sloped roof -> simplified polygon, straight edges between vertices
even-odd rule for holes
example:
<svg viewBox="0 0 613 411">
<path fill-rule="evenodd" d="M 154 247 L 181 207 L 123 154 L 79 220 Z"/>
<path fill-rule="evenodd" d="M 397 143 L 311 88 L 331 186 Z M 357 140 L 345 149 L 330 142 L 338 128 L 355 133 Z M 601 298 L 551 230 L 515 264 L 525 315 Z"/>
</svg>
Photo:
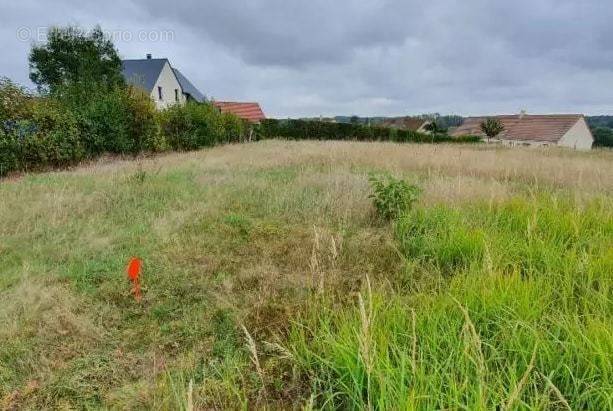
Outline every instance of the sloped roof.
<svg viewBox="0 0 613 411">
<path fill-rule="evenodd" d="M 127 83 L 136 86 L 143 88 L 147 91 L 151 92 L 164 66 L 168 59 L 162 58 L 164 59 L 144 59 L 122 60 L 122 73 Z"/>
<path fill-rule="evenodd" d="M 197 101 L 202 102 L 205 100 L 205 96 L 177 69 L 173 68 L 168 59 L 164 58 L 158 59 L 136 59 L 122 60 L 122 73 L 128 84 L 140 87 L 151 93 L 166 63 L 168 62 L 173 71 L 176 78 L 179 83 L 184 94 L 188 94 Z"/>
<path fill-rule="evenodd" d="M 252 122 L 258 122 L 266 118 L 265 115 L 257 102 L 247 102 L 249 103 L 241 102 L 215 101 L 214 105 L 219 108 L 222 113 L 231 113 L 245 120 Z"/>
<path fill-rule="evenodd" d="M 494 118 L 500 120 L 505 129 L 497 138 L 507 140 L 530 141 L 534 141 L 556 143 L 579 121 L 583 118 L 583 115 L 576 114 L 562 115 L 514 115 L 492 116 Z M 473 135 L 485 137 L 480 126 L 488 117 L 469 117 L 464 120 L 463 124 L 451 132 L 451 136 L 456 137 L 466 135 Z"/>
<path fill-rule="evenodd" d="M 422 127 L 428 122 L 427 120 L 411 117 L 403 117 L 397 118 L 386 119 L 378 125 L 382 127 L 396 128 L 404 130 L 418 131 Z"/>
<path fill-rule="evenodd" d="M 172 68 L 181 86 L 182 90 L 184 94 L 189 94 L 191 97 L 199 102 L 204 102 L 206 99 L 204 95 L 176 68 Z"/>
</svg>

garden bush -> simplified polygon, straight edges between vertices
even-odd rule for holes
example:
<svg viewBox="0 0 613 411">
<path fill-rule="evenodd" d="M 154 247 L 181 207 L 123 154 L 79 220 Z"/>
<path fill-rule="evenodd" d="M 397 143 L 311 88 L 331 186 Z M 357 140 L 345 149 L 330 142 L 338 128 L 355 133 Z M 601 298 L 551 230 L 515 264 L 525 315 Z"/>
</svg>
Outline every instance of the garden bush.
<svg viewBox="0 0 613 411">
<path fill-rule="evenodd" d="M 4 176 L 9 172 L 19 169 L 21 162 L 20 147 L 19 140 L 16 133 L 7 131 L 3 128 L 0 128 L 0 176 Z"/>
<path fill-rule="evenodd" d="M 222 113 L 221 116 L 221 121 L 223 133 L 222 143 L 236 143 L 244 141 L 247 137 L 246 133 L 247 134 L 249 130 L 249 126 L 246 122 L 235 115 L 228 113 Z"/>
<path fill-rule="evenodd" d="M 27 169 L 35 169 L 41 167 L 57 166 L 61 167 L 76 163 L 85 157 L 85 151 L 81 139 L 81 134 L 77 119 L 73 113 L 57 101 L 50 99 L 38 99 L 34 105 L 30 122 L 22 122 L 17 130 L 21 148 L 21 166 Z"/>
<path fill-rule="evenodd" d="M 165 137 L 161 132 L 158 120 L 158 114 L 155 105 L 146 93 L 138 89 L 130 87 L 124 93 L 124 99 L 128 113 L 128 124 L 129 134 L 131 138 L 131 150 L 134 154 L 143 151 L 156 152 L 160 152 L 168 149 L 168 144 Z"/>
<path fill-rule="evenodd" d="M 0 78 L 0 177 L 11 171 L 19 169 L 22 163 L 21 148 L 21 143 L 26 136 L 33 133 L 31 119 L 34 100 L 31 94 L 21 87 L 12 82 L 6 78 Z"/>
<path fill-rule="evenodd" d="M 86 152 L 82 142 L 82 135 L 76 115 L 57 100 L 50 98 L 37 98 L 31 100 L 27 109 L 19 112 L 13 111 L 8 115 L 14 115 L 14 119 L 3 119 L 0 134 L 0 175 L 4 175 L 10 171 L 34 169 L 49 167 L 61 167 L 73 164 L 84 158 Z"/>
<path fill-rule="evenodd" d="M 171 106 L 160 113 L 159 116 L 161 129 L 171 148 L 175 150 L 192 150 L 204 147 L 213 146 L 217 144 L 244 141 L 245 127 L 239 118 L 231 114 L 221 114 L 218 109 L 211 104 L 207 103 L 188 102 L 187 104 Z"/>
<path fill-rule="evenodd" d="M 28 91 L 13 82 L 7 78 L 0 77 L 0 123 L 13 120 L 14 121 L 25 119 L 29 117 L 32 109 L 33 97 Z"/>
<path fill-rule="evenodd" d="M 115 153 L 119 154 L 136 153 L 143 151 L 162 151 L 166 146 L 160 135 L 156 119 L 156 110 L 154 104 L 146 93 L 140 90 L 129 87 L 116 87 L 110 90 L 81 84 L 74 84 L 56 91 L 54 97 L 60 99 L 62 103 L 76 113 L 83 136 L 83 142 L 88 156 L 94 157 L 104 153 Z"/>
</svg>

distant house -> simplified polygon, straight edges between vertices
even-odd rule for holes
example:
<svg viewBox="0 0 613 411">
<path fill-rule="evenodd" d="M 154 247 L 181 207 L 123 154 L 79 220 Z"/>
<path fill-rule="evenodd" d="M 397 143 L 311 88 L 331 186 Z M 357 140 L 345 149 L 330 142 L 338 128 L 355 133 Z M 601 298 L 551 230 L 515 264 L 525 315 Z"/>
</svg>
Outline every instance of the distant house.
<svg viewBox="0 0 613 411">
<path fill-rule="evenodd" d="M 223 113 L 231 113 L 251 123 L 259 123 L 266 118 L 260 106 L 257 102 L 239 102 L 217 101 L 213 101 L 213 104 Z"/>
<path fill-rule="evenodd" d="M 578 114 L 566 115 L 534 115 L 521 114 L 515 115 L 492 116 L 501 122 L 505 130 L 491 142 L 514 146 L 559 146 L 577 149 L 591 149 L 594 139 L 583 115 Z M 480 136 L 486 140 L 486 136 L 481 129 L 481 123 L 488 117 L 469 117 L 464 120 L 463 124 L 450 132 L 451 137 L 470 135 Z"/>
<path fill-rule="evenodd" d="M 393 128 L 404 130 L 423 132 L 427 132 L 426 127 L 431 123 L 430 121 L 413 117 L 401 117 L 397 118 L 392 118 L 386 119 L 377 125 L 382 127 Z"/>
<path fill-rule="evenodd" d="M 165 58 L 157 59 L 152 58 L 151 54 L 147 54 L 146 59 L 131 59 L 122 61 L 122 73 L 127 83 L 144 89 L 151 97 L 158 109 L 166 108 L 174 104 L 184 104 L 186 101 L 191 100 L 202 102 L 206 100 L 205 96 L 177 69 L 172 67 L 168 59 Z"/>
</svg>

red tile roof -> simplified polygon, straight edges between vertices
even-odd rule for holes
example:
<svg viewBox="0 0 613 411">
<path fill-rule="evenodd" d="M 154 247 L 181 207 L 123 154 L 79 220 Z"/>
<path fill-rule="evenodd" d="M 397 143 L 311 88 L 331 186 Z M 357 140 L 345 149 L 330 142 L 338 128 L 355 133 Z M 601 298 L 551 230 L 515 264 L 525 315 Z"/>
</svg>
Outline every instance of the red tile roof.
<svg viewBox="0 0 613 411">
<path fill-rule="evenodd" d="M 253 123 L 257 123 L 266 118 L 265 114 L 263 112 L 258 103 L 254 102 L 249 103 L 237 102 L 218 101 L 214 101 L 213 104 L 220 109 L 221 113 L 231 113 L 243 119 Z"/>
<path fill-rule="evenodd" d="M 530 141 L 534 141 L 556 143 L 579 121 L 583 118 L 583 115 L 577 114 L 571 114 L 567 115 L 513 115 L 491 116 L 501 121 L 505 129 L 497 138 L 507 140 Z M 470 135 L 485 136 L 480 127 L 481 123 L 488 117 L 469 117 L 464 120 L 463 124 L 451 132 L 451 136 L 456 137 L 466 135 Z"/>
<path fill-rule="evenodd" d="M 428 123 L 430 122 L 423 119 L 408 117 L 403 117 L 399 118 L 395 118 L 387 119 L 380 123 L 379 125 L 383 127 L 396 128 L 406 130 L 416 131 L 420 129 Z"/>
</svg>

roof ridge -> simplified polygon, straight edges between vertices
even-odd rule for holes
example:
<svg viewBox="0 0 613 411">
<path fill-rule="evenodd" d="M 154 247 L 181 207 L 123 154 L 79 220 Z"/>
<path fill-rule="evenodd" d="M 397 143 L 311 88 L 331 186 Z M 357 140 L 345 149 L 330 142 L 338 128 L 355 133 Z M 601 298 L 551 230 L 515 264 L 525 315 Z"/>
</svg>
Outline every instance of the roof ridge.
<svg viewBox="0 0 613 411">
<path fill-rule="evenodd" d="M 242 104 L 259 104 L 259 103 L 255 101 L 243 102 L 236 101 L 222 100 L 215 100 L 212 102 L 217 103 L 223 103 Z"/>
<path fill-rule="evenodd" d="M 163 60 L 170 60 L 167 58 L 149 58 L 151 59 L 146 58 L 143 58 L 139 59 L 121 59 L 121 61 L 146 61 Z"/>
</svg>

